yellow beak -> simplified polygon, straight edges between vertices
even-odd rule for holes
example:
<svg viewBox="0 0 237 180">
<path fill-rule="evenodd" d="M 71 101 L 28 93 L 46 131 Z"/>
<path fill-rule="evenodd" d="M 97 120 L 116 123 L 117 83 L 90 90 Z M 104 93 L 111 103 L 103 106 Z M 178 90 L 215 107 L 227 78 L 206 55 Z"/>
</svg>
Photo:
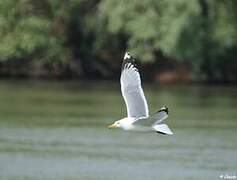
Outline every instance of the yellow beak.
<svg viewBox="0 0 237 180">
<path fill-rule="evenodd" d="M 117 128 L 116 124 L 112 124 L 106 127 L 110 129 L 113 128 Z"/>
</svg>

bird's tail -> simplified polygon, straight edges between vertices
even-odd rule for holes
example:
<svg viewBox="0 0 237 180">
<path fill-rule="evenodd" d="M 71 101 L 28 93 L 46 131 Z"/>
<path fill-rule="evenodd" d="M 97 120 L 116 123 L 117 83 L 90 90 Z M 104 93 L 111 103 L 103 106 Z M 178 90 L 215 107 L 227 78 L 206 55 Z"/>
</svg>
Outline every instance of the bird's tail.
<svg viewBox="0 0 237 180">
<path fill-rule="evenodd" d="M 173 133 L 169 127 L 167 126 L 169 125 L 163 124 L 157 124 L 153 126 L 154 130 L 156 130 L 156 132 L 161 134 L 168 135 L 172 135 Z"/>
</svg>

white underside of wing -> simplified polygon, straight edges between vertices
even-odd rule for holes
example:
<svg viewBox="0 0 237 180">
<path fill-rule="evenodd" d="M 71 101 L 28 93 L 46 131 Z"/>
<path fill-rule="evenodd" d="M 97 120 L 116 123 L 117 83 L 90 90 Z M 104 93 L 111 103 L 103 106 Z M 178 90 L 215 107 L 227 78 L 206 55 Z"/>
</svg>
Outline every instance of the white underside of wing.
<svg viewBox="0 0 237 180">
<path fill-rule="evenodd" d="M 140 75 L 138 71 L 134 65 L 130 63 L 128 63 L 122 71 L 121 77 L 120 80 L 121 84 L 121 88 L 122 94 L 126 104 L 127 110 L 127 116 L 130 117 L 148 117 L 149 112 L 148 111 L 147 101 L 146 101 L 143 90 L 141 86 L 141 82 Z"/>
</svg>

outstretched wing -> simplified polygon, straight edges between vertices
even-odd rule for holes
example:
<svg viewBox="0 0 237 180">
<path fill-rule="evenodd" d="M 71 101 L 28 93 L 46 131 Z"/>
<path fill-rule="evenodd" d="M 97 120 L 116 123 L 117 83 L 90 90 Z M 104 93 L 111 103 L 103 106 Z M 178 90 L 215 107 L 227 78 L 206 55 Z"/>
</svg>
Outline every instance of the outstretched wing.
<svg viewBox="0 0 237 180">
<path fill-rule="evenodd" d="M 148 117 L 149 114 L 148 109 L 147 102 L 145 98 L 143 90 L 141 84 L 141 79 L 137 67 L 135 63 L 135 59 L 127 52 L 126 53 L 123 62 L 122 66 L 120 82 L 121 84 L 121 88 L 122 94 L 126 104 L 127 110 L 127 116 L 130 117 Z"/>
<path fill-rule="evenodd" d="M 163 106 L 165 107 L 163 107 L 157 112 L 149 117 L 143 118 L 141 118 L 137 120 L 133 123 L 134 125 L 145 126 L 153 126 L 158 124 L 162 124 L 160 123 L 165 120 L 168 116 L 169 111 L 167 107 Z"/>
</svg>

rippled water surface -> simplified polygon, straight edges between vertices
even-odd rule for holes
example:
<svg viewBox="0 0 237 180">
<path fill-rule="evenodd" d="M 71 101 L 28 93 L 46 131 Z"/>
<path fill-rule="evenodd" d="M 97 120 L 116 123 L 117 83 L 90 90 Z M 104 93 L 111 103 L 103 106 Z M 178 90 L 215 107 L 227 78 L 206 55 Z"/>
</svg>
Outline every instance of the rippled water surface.
<svg viewBox="0 0 237 180">
<path fill-rule="evenodd" d="M 82 179 L 100 179 L 104 180 L 119 179 L 136 179 L 140 180 L 161 179 L 218 179 L 221 174 L 237 175 L 237 87 L 186 85 L 175 85 L 143 84 L 150 108 L 150 112 L 154 112 L 164 105 L 170 107 L 170 116 L 166 121 L 175 133 L 173 136 L 165 136 L 157 134 L 125 132 L 121 130 L 109 130 L 105 127 L 110 123 L 123 117 L 126 112 L 123 100 L 121 96 L 119 84 L 106 82 L 44 82 L 22 81 L 0 81 L 0 179 L 9 179 L 13 180 L 30 179 L 34 180 L 41 179 L 59 180 Z"/>
</svg>

